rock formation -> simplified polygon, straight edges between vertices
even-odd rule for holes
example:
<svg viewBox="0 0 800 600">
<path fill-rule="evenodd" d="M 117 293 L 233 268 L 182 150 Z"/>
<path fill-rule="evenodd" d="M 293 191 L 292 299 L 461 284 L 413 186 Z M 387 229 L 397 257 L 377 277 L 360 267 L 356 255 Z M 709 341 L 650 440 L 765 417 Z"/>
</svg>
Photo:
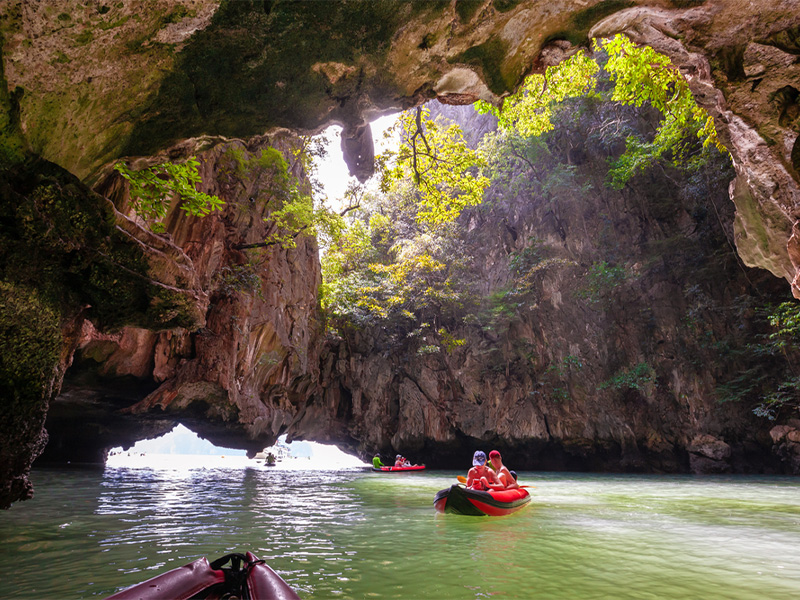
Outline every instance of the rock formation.
<svg viewBox="0 0 800 600">
<path fill-rule="evenodd" d="M 166 432 L 179 420 L 218 445 L 242 447 L 254 453 L 273 443 L 291 421 L 297 405 L 317 379 L 321 335 L 316 298 L 321 276 L 314 238 L 300 235 L 287 247 L 269 238 L 276 227 L 270 216 L 288 192 L 285 176 L 302 177 L 300 162 L 294 155 L 301 141 L 285 134 L 273 137 L 223 143 L 199 154 L 207 193 L 216 194 L 226 202 L 224 210 L 199 220 L 174 207 L 167 219 L 167 236 L 184 251 L 196 274 L 199 295 L 207 299 L 202 328 L 194 331 L 183 328 L 158 331 L 128 327 L 111 334 L 100 332 L 86 320 L 76 344 L 75 364 L 66 377 L 64 391 L 52 405 L 48 422 L 52 440 L 41 460 L 101 462 L 108 448 Z M 99 187 L 127 214 L 130 209 L 125 182 L 115 173 Z M 192 144 L 170 150 L 173 156 L 195 150 Z"/>
<path fill-rule="evenodd" d="M 339 440 L 356 439 L 361 454 L 401 452 L 436 467 L 461 467 L 470 449 L 497 447 L 523 469 L 683 472 L 797 472 L 789 428 L 770 431 L 772 423 L 751 413 L 752 404 L 770 390 L 752 386 L 763 375 L 774 383 L 791 376 L 792 363 L 763 355 L 762 347 L 766 326 L 761 307 L 790 299 L 786 286 L 763 271 L 743 267 L 733 249 L 733 206 L 727 201 L 727 184 L 734 171 L 722 155 L 693 176 L 655 166 L 617 192 L 606 187 L 609 157 L 623 149 L 626 127 L 647 129 L 647 119 L 610 106 L 575 103 L 563 112 L 535 166 L 521 163 L 513 178 L 493 184 L 482 206 L 462 216 L 463 259 L 481 287 L 479 305 L 442 311 L 435 323 L 382 321 L 368 328 L 337 323 L 342 338 L 333 341 L 322 374 L 326 412 L 316 405 L 309 416 L 301 415 L 291 431 L 314 438 L 318 431 L 341 431 Z M 545 192 L 554 186 L 549 176 L 559 173 L 562 192 Z M 448 345 L 441 326 L 464 345 Z"/>
<path fill-rule="evenodd" d="M 271 266 L 274 274 L 259 274 L 270 315 L 264 322 L 247 318 L 252 299 L 224 293 L 208 280 L 227 267 L 235 280 L 243 267 L 234 247 L 262 235 L 259 221 L 250 235 L 235 214 L 215 220 L 214 248 L 196 249 L 193 226 L 171 222 L 174 240 L 150 233 L 84 187 L 107 182 L 108 164 L 125 155 L 153 155 L 184 140 L 210 134 L 245 139 L 280 126 L 309 132 L 337 122 L 350 131 L 347 151 L 360 177 L 370 173 L 369 146 L 360 132 L 371 118 L 436 97 L 454 104 L 481 98 L 495 101 L 515 88 L 526 74 L 562 58 L 593 36 L 623 31 L 669 55 L 687 76 L 699 101 L 712 115 L 734 158 L 736 177 L 730 192 L 736 206 L 735 244 L 743 260 L 788 281 L 799 297 L 800 250 L 797 241 L 798 195 L 798 34 L 800 13 L 794 0 L 757 3 L 741 0 L 459 0 L 455 2 L 218 2 L 214 0 L 156 0 L 148 5 L 67 0 L 54 4 L 16 1 L 0 5 L 4 84 L 0 90 L 0 152 L 3 192 L 2 276 L 4 296 L 4 343 L 12 355 L 37 357 L 30 365 L 3 364 L 9 386 L 3 389 L 4 413 L 0 506 L 31 493 L 24 475 L 44 443 L 41 421 L 79 342 L 89 355 L 109 357 L 132 342 L 153 348 L 153 391 L 136 410 L 163 411 L 155 430 L 171 422 L 170 409 L 194 407 L 198 425 L 210 417 L 231 424 L 232 435 L 247 447 L 273 435 L 293 419 L 316 379 L 312 334 L 316 303 L 313 291 L 317 275 L 304 270 L 315 250 L 309 240 Z M 344 390 L 336 419 L 343 420 L 364 397 Z M 691 446 L 711 461 L 722 455 L 701 439 Z M 141 363 L 111 360 L 135 377 L 143 373 Z M 44 315 L 40 329 L 22 330 L 31 312 Z M 302 409 L 306 418 L 329 411 L 313 402 Z M 25 260 L 42 262 L 33 271 L 17 268 Z M 225 364 L 214 359 L 221 343 L 227 352 Z M 26 340 L 33 340 L 41 352 L 28 353 Z M 200 398 L 227 397 L 206 407 Z M 73 228 L 65 233 L 53 225 L 64 222 Z M 147 331 L 119 330 L 130 325 Z M 468 402 L 454 410 L 470 411 Z"/>
</svg>

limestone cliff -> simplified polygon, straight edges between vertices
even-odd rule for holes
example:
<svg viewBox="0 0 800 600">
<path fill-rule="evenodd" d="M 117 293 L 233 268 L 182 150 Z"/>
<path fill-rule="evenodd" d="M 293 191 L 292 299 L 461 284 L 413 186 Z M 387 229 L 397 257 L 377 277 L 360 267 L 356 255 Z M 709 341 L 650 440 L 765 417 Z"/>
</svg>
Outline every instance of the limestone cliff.
<svg viewBox="0 0 800 600">
<path fill-rule="evenodd" d="M 65 379 L 64 391 L 51 407 L 48 424 L 52 439 L 41 460 L 103 461 L 108 448 L 165 432 L 179 420 L 218 445 L 240 447 L 255 452 L 273 443 L 293 418 L 296 405 L 316 381 L 320 351 L 317 295 L 320 279 L 316 242 L 308 236 L 298 235 L 290 249 L 268 239 L 275 226 L 269 214 L 281 206 L 287 193 L 285 177 L 302 178 L 301 162 L 294 153 L 302 142 L 287 134 L 266 138 L 220 143 L 198 155 L 207 192 L 216 194 L 226 202 L 224 211 L 202 218 L 191 217 L 174 205 L 168 216 L 166 236 L 186 253 L 196 275 L 198 294 L 205 298 L 203 327 L 196 331 L 180 328 L 158 331 L 125 327 L 114 333 L 102 333 L 86 320 L 76 345 L 75 364 Z M 99 187 L 131 218 L 126 184 L 115 172 Z M 171 149 L 172 158 L 195 150 L 194 143 Z M 279 148 L 290 162 L 287 167 Z"/>
<path fill-rule="evenodd" d="M 361 454 L 400 452 L 439 468 L 461 466 L 472 448 L 499 448 L 520 468 L 676 472 L 797 472 L 797 448 L 786 434 L 796 435 L 796 425 L 770 433 L 774 423 L 751 413 L 753 402 L 770 391 L 754 382 L 791 377 L 792 364 L 757 350 L 767 330 L 763 309 L 790 297 L 784 286 L 764 272 L 743 266 L 734 250 L 733 208 L 726 197 L 733 171 L 726 156 L 718 155 L 700 171 L 684 172 L 657 165 L 617 192 L 606 185 L 609 158 L 622 151 L 627 131 L 648 129 L 647 119 L 610 105 L 576 102 L 559 115 L 559 126 L 547 135 L 536 164 L 519 161 L 515 173 L 494 183 L 481 207 L 461 217 L 464 255 L 477 282 L 481 303 L 400 322 L 387 321 L 368 328 L 337 322 L 342 338 L 333 339 L 323 370 L 323 391 L 290 431 L 316 439 L 339 429 L 338 441 L 357 440 Z M 439 327 L 467 343 L 456 347 Z"/>
</svg>

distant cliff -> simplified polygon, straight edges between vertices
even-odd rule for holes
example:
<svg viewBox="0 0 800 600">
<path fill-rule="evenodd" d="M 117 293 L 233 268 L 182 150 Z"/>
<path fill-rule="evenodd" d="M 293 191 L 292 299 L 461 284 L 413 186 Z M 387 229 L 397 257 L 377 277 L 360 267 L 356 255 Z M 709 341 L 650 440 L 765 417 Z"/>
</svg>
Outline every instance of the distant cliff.
<svg viewBox="0 0 800 600">
<path fill-rule="evenodd" d="M 341 440 L 355 440 L 363 454 L 401 452 L 435 467 L 461 467 L 474 448 L 499 448 L 518 468 L 661 472 L 798 472 L 797 446 L 780 448 L 790 429 L 796 437 L 800 423 L 795 419 L 786 431 L 771 431 L 775 423 L 751 412 L 757 401 L 792 376 L 793 363 L 780 356 L 767 356 L 760 345 L 769 329 L 763 312 L 772 304 L 792 298 L 785 286 L 764 272 L 743 266 L 733 247 L 733 209 L 726 192 L 733 173 L 728 157 L 714 152 L 700 169 L 679 169 L 659 164 L 633 179 L 622 191 L 607 186 L 609 160 L 623 151 L 627 134 L 652 130 L 647 114 L 587 100 L 573 103 L 560 113 L 557 128 L 540 140 L 526 141 L 537 148 L 517 148 L 539 158 L 533 163 L 520 160 L 490 188 L 483 205 L 462 216 L 459 222 L 464 255 L 452 259 L 467 260 L 481 299 L 475 304 L 434 318 L 380 322 L 374 327 L 336 324 L 341 336 L 331 340 L 321 369 L 327 418 L 320 424 L 318 406 L 291 429 L 311 438 L 326 436 L 335 424 Z M 439 109 L 474 129 L 486 128 L 470 111 Z M 456 347 L 448 337 L 464 341 Z"/>
</svg>

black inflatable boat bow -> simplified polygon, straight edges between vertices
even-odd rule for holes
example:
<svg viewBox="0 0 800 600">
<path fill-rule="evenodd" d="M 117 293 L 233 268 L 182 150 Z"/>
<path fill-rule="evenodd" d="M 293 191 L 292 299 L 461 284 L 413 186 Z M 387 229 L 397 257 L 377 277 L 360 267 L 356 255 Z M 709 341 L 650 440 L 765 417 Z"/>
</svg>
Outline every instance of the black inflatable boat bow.
<svg viewBox="0 0 800 600">
<path fill-rule="evenodd" d="M 225 576 L 225 587 L 228 592 L 221 598 L 232 600 L 238 599 L 247 600 L 252 600 L 248 589 L 247 582 L 250 573 L 255 566 L 259 564 L 265 564 L 265 561 L 260 559 L 253 561 L 248 560 L 246 556 L 240 553 L 231 553 L 220 558 L 210 563 L 210 567 L 215 570 L 222 570 Z M 231 567 L 224 567 L 229 561 Z"/>
</svg>

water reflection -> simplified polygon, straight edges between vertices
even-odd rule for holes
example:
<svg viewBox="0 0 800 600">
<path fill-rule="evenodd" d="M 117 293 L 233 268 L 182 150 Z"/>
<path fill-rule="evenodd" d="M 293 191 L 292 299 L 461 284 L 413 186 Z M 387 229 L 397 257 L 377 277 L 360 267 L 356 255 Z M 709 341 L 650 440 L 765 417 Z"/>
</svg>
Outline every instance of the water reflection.
<svg viewBox="0 0 800 600">
<path fill-rule="evenodd" d="M 106 472 L 98 507 L 97 514 L 118 515 L 122 526 L 99 542 L 101 547 L 118 548 L 126 545 L 136 548 L 158 548 L 157 553 L 170 555 L 156 564 L 160 568 L 202 553 L 219 554 L 250 549 L 277 568 L 283 563 L 310 562 L 319 559 L 330 560 L 347 556 L 331 542 L 330 527 L 364 519 L 358 510 L 360 501 L 335 472 L 308 471 L 295 473 L 258 469 L 199 469 L 186 472 L 115 469 Z M 120 570 L 125 574 L 135 573 L 143 568 L 135 563 Z"/>
<path fill-rule="evenodd" d="M 0 598 L 61 598 L 100 597 L 203 555 L 214 558 L 233 551 L 251 550 L 265 559 L 305 598 L 591 599 L 595 598 L 644 599 L 720 598 L 746 600 L 800 597 L 800 483 L 793 479 L 771 478 L 702 479 L 524 474 L 526 480 L 536 482 L 533 502 L 524 510 L 504 518 L 479 518 L 437 514 L 432 507 L 433 494 L 453 481 L 454 473 L 405 474 L 393 477 L 362 471 L 294 471 L 259 468 L 223 468 L 210 464 L 188 468 L 135 469 L 108 468 L 105 472 L 34 471 L 37 498 L 0 515 Z"/>
</svg>

